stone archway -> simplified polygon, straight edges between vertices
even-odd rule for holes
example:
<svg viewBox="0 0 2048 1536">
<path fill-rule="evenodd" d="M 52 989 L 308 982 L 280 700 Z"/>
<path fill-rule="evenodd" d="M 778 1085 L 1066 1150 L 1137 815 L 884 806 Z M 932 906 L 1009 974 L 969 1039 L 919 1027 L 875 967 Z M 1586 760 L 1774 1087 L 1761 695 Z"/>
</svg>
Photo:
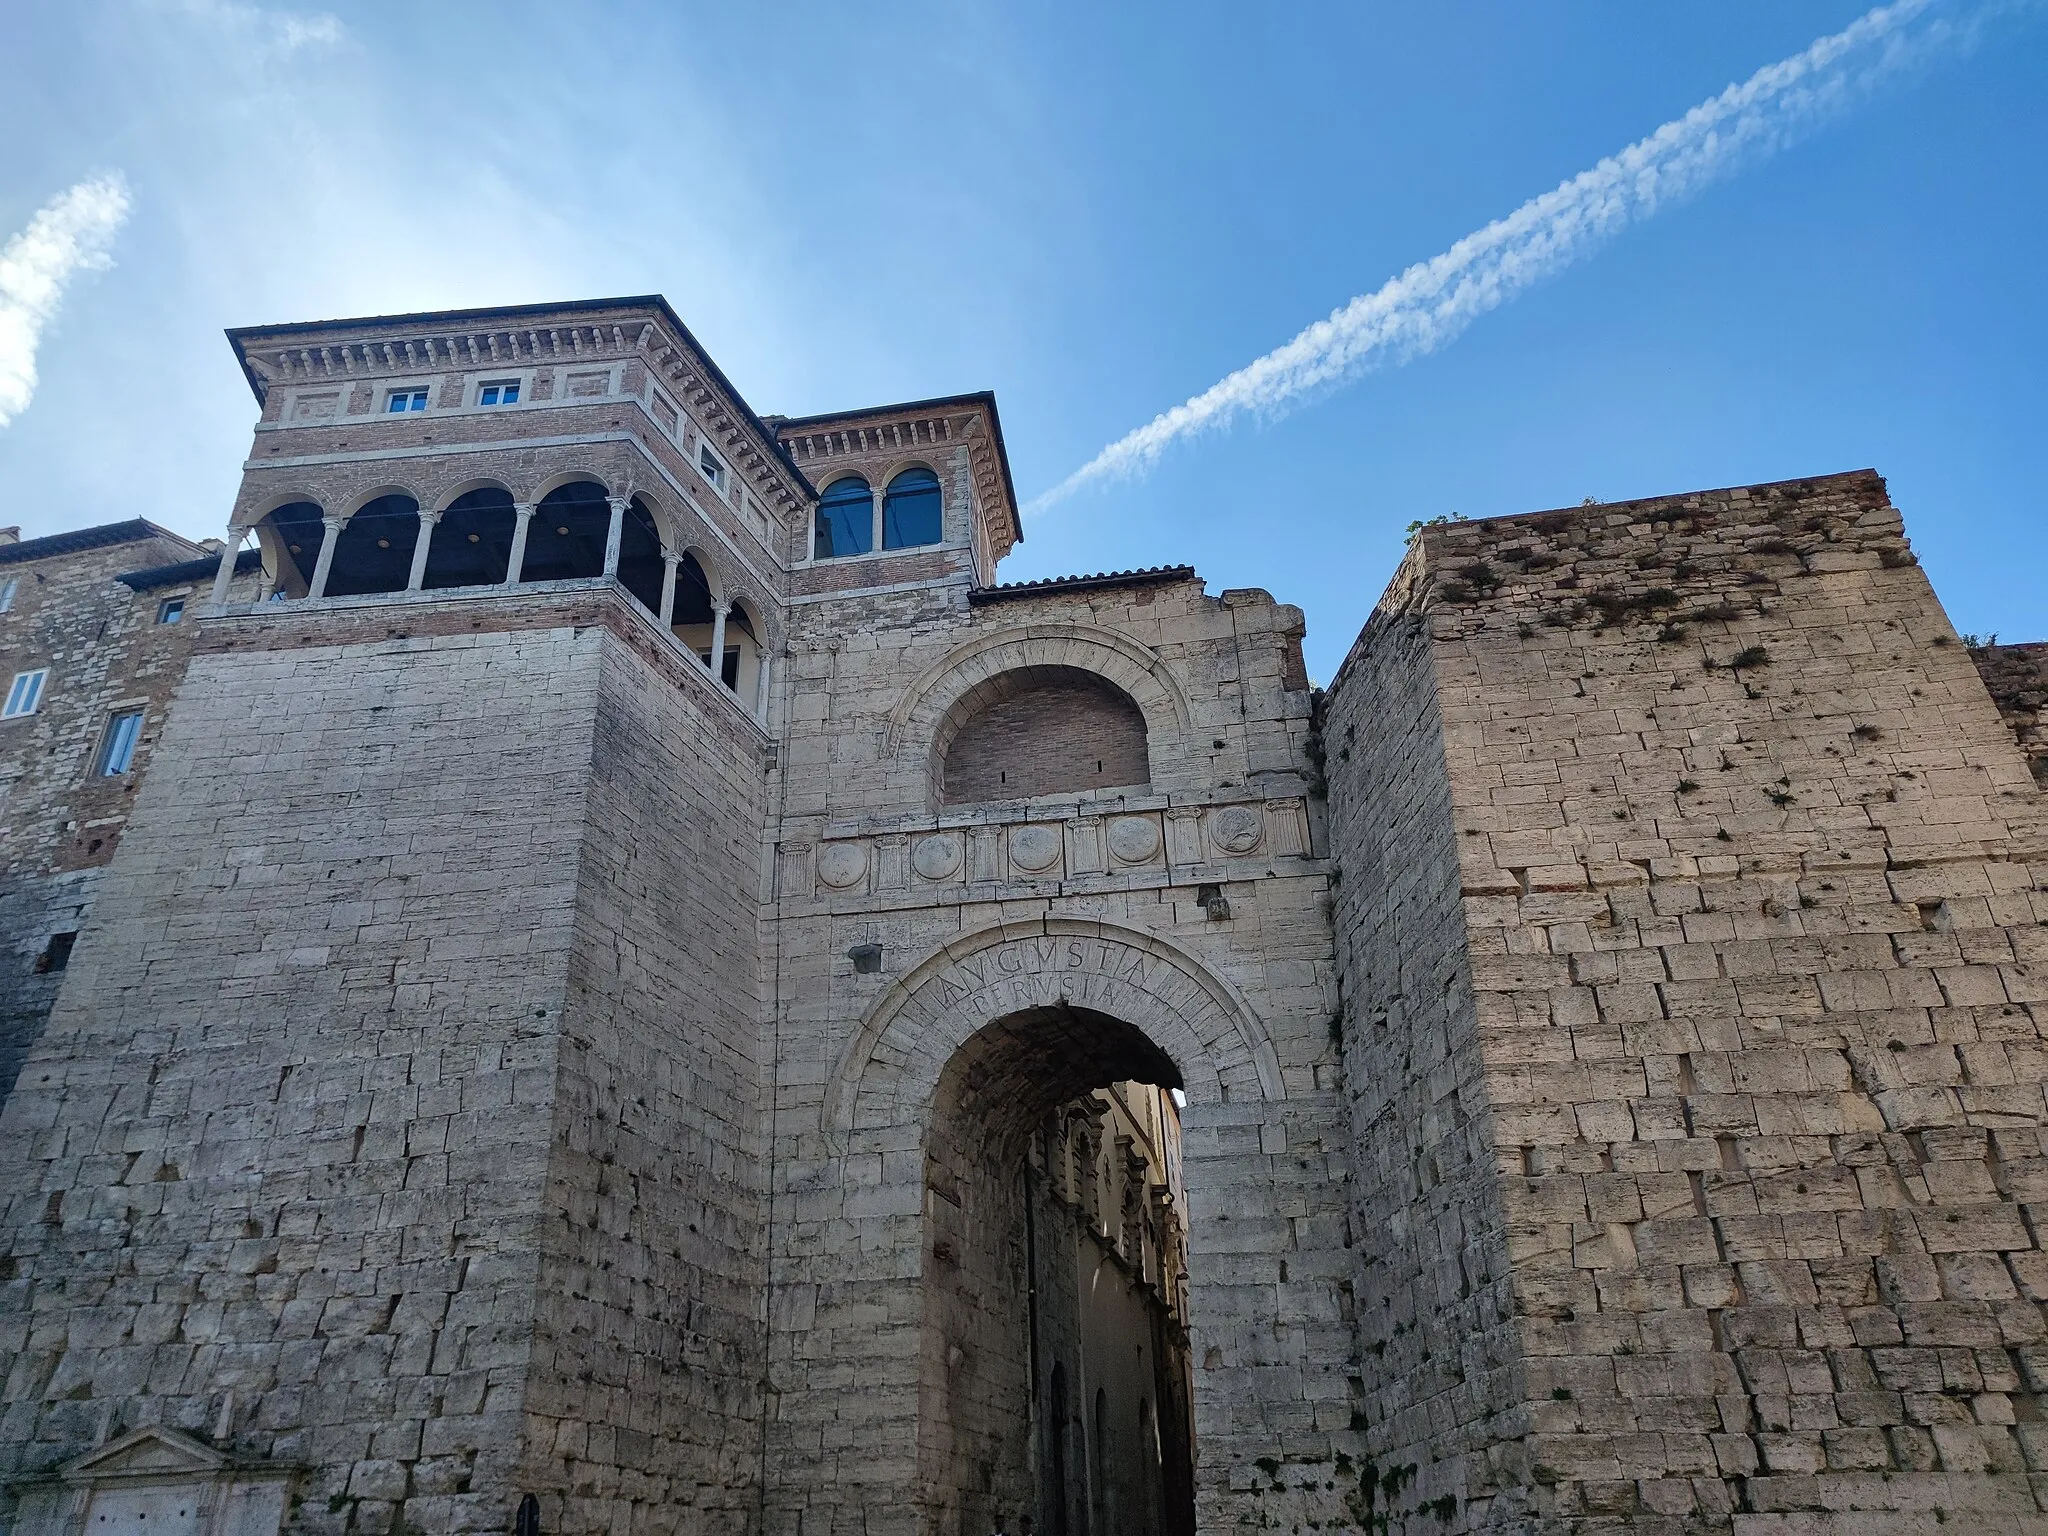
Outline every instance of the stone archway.
<svg viewBox="0 0 2048 1536">
<path fill-rule="evenodd" d="M 1349 1319 L 1343 1111 L 1334 1093 L 1285 1081 L 1268 1027 L 1227 979 L 1166 938 L 1103 921 L 1046 918 L 994 926 L 950 940 L 885 991 L 847 1033 L 818 1086 L 817 1108 L 789 1121 L 777 1170 L 777 1280 L 770 1364 L 779 1405 L 770 1422 L 770 1465 L 789 1468 L 771 1499 L 830 1529 L 842 1524 L 892 1536 L 946 1536 L 967 1511 L 933 1498 L 921 1465 L 959 1430 L 924 1392 L 933 1185 L 927 1155 L 947 1069 L 970 1041 L 999 1021 L 1064 1028 L 1106 1019 L 1124 1032 L 1131 1071 L 1142 1056 L 1155 1082 L 1169 1063 L 1187 1093 L 1182 1118 L 1187 1195 L 1188 1323 L 1198 1461 L 1193 1473 L 1198 1529 L 1221 1531 L 1252 1511 L 1246 1469 L 1348 1423 L 1355 1353 Z M 1075 1385 L 1065 1411 L 1076 1425 L 1092 1410 Z M 1071 1476 L 1079 1450 L 1064 1447 Z"/>
<path fill-rule="evenodd" d="M 925 1528 L 941 1536 L 975 1536 L 1022 1526 L 1130 1536 L 1191 1536 L 1194 1525 L 1190 1358 L 1185 1301 L 1186 1251 L 1177 1066 L 1145 1033 L 1109 1015 L 1058 1003 L 1004 1016 L 978 1030 L 956 1051 L 942 1072 L 925 1136 L 917 1484 L 927 1504 Z M 1091 1412 L 1078 1424 L 1068 1412 L 1068 1383 Z M 1169 1427 L 1163 1442 L 1151 1429 L 1156 1412 Z"/>
<path fill-rule="evenodd" d="M 824 1097 L 821 1128 L 830 1139 L 846 1138 L 863 1125 L 923 1122 L 944 1065 L 969 1036 L 998 1017 L 1048 1005 L 1083 1007 L 1126 1021 L 1147 1034 L 1177 1065 L 1191 1104 L 1285 1098 L 1280 1064 L 1268 1032 L 1233 986 L 1179 948 L 1151 934 L 1103 921 L 1049 917 L 997 925 L 956 938 L 908 972 L 878 1000 L 841 1051 Z"/>
</svg>

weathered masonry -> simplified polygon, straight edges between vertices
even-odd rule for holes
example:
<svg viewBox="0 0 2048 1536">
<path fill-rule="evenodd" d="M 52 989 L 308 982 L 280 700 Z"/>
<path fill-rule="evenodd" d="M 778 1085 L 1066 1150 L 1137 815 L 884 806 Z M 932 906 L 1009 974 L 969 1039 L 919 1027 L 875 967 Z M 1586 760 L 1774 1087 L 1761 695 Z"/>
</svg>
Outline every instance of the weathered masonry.
<svg viewBox="0 0 2048 1536">
<path fill-rule="evenodd" d="M 220 550 L 125 523 L 0 548 L 0 642 L 7 650 L 5 1004 L 20 1066 L 0 1117 L 0 1520 L 18 1532 L 724 1532 L 784 1536 L 1356 1530 L 1803 1533 L 2048 1528 L 2048 1260 L 2039 1248 L 2048 914 L 2036 649 L 1968 646 L 1944 618 L 1871 472 L 1425 529 L 1326 695 L 1302 669 L 1300 611 L 1175 567 L 1002 586 L 995 571 L 1021 531 L 993 398 L 974 394 L 799 420 L 756 415 L 659 298 L 251 328 L 231 334 L 263 413 Z"/>
</svg>

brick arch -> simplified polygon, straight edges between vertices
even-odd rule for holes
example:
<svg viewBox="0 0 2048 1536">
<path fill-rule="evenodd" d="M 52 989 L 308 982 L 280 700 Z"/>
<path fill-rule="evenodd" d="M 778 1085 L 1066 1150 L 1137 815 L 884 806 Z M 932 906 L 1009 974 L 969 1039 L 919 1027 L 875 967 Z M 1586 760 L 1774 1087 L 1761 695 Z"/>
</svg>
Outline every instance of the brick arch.
<svg viewBox="0 0 2048 1536">
<path fill-rule="evenodd" d="M 1192 717 L 1187 697 L 1177 678 L 1155 652 L 1126 636 L 1098 626 L 1067 623 L 1036 623 L 996 631 L 963 643 L 925 669 L 909 684 L 890 716 L 884 750 L 927 771 L 951 712 L 961 699 L 1003 673 L 1026 668 L 1069 668 L 1096 674 L 1125 693 L 1144 716 L 1156 781 L 1170 777 L 1171 766 L 1185 762 Z"/>
<path fill-rule="evenodd" d="M 1136 1028 L 1174 1063 L 1191 1104 L 1286 1098 L 1278 1057 L 1266 1029 L 1233 986 L 1181 949 L 1152 934 L 1105 922 L 1051 917 L 1005 923 L 954 939 L 909 971 L 874 1004 L 835 1064 L 821 1107 L 821 1129 L 840 1143 L 859 1129 L 924 1123 L 946 1065 L 970 1038 L 995 1021 L 1040 1010 L 1071 1010 L 1106 1015 Z"/>
</svg>

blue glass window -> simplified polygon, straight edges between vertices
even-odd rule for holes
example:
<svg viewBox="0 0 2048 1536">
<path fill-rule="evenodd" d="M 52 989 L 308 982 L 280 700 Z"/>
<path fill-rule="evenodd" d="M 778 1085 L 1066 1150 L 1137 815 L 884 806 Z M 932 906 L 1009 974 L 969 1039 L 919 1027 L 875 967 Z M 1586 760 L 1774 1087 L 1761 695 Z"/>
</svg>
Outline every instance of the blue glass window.
<svg viewBox="0 0 2048 1536">
<path fill-rule="evenodd" d="M 942 537 L 942 501 L 938 477 L 930 469 L 914 468 L 903 472 L 890 482 L 883 503 L 883 544 L 885 549 L 902 548 L 939 543 Z"/>
<path fill-rule="evenodd" d="M 137 710 L 122 713 L 113 717 L 109 723 L 101 753 L 99 770 L 100 776 L 118 776 L 127 773 L 132 763 L 144 712 Z"/>
<path fill-rule="evenodd" d="M 818 559 L 866 553 L 872 548 L 873 496 L 869 483 L 858 475 L 837 480 L 825 490 L 816 512 L 814 553 Z"/>
<path fill-rule="evenodd" d="M 397 390 L 390 395 L 387 405 L 387 413 L 404 413 L 410 411 L 424 411 L 427 407 L 428 390 L 424 389 Z"/>
<path fill-rule="evenodd" d="M 516 381 L 502 381 L 482 385 L 479 395 L 479 405 L 486 406 L 506 405 L 517 403 L 520 397 L 520 383 Z"/>
</svg>

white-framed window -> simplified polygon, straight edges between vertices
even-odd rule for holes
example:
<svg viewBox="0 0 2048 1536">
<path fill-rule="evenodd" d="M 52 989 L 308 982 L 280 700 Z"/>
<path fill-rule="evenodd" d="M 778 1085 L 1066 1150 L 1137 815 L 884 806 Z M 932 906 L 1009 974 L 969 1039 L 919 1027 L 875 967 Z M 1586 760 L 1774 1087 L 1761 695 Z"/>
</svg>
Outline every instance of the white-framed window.
<svg viewBox="0 0 2048 1536">
<path fill-rule="evenodd" d="M 724 491 L 726 484 L 726 467 L 709 445 L 699 441 L 698 466 L 704 478 L 715 488 Z"/>
<path fill-rule="evenodd" d="M 156 620 L 158 624 L 175 624 L 181 622 L 187 600 L 183 597 L 165 598 L 159 605 Z"/>
<path fill-rule="evenodd" d="M 387 397 L 386 413 L 393 414 L 427 410 L 429 390 L 425 387 L 408 387 L 392 390 Z"/>
<path fill-rule="evenodd" d="M 521 381 L 516 379 L 485 381 L 478 386 L 477 405 L 482 406 L 497 406 L 517 403 L 521 395 Z"/>
<path fill-rule="evenodd" d="M 48 676 L 48 668 L 21 672 L 16 675 L 8 692 L 4 707 L 0 709 L 0 719 L 11 719 L 31 715 L 37 712 Z"/>
<path fill-rule="evenodd" d="M 19 586 L 19 578 L 9 578 L 0 582 L 0 614 L 12 610 Z"/>
<path fill-rule="evenodd" d="M 143 709 L 118 711 L 109 718 L 97 764 L 97 774 L 103 777 L 125 775 L 131 766 L 144 718 Z"/>
</svg>

